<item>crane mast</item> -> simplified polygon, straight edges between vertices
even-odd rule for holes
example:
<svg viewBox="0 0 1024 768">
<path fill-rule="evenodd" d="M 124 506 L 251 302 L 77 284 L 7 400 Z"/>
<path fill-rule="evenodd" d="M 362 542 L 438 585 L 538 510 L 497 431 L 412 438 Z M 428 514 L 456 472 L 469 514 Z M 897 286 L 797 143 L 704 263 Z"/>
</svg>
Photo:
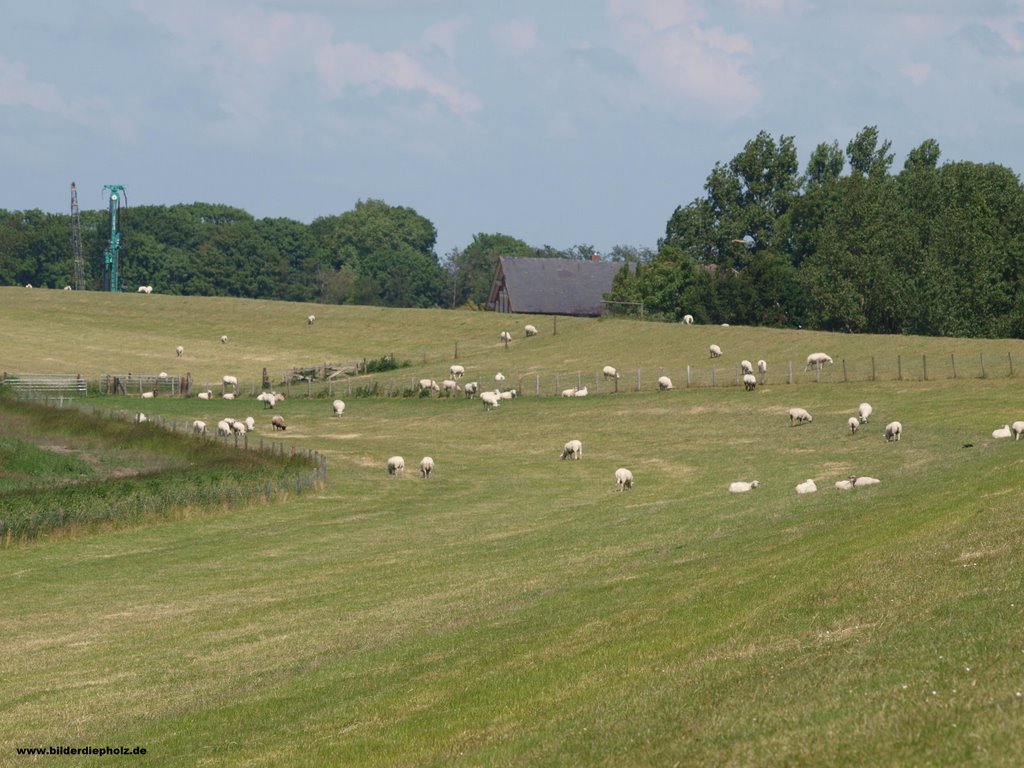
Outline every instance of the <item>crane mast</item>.
<svg viewBox="0 0 1024 768">
<path fill-rule="evenodd" d="M 75 182 L 71 182 L 71 242 L 74 276 L 74 290 L 84 290 L 85 285 L 84 276 L 84 263 L 82 253 L 80 217 L 76 186 Z"/>
<path fill-rule="evenodd" d="M 104 289 L 113 292 L 120 292 L 120 288 L 118 271 L 119 265 L 119 253 L 121 245 L 121 235 L 118 225 L 118 212 L 125 195 L 123 185 L 104 185 L 104 191 L 109 190 L 110 228 L 110 238 L 108 246 L 104 253 Z"/>
</svg>

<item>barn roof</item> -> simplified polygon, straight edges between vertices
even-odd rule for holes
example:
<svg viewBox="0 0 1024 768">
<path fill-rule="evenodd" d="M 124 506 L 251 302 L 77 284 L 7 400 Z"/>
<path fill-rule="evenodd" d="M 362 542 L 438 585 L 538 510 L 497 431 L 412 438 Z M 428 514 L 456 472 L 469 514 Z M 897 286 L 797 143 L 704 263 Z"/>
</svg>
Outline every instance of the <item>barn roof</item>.
<svg viewBox="0 0 1024 768">
<path fill-rule="evenodd" d="M 556 258 L 500 257 L 487 306 L 498 311 L 523 313 L 595 316 L 602 314 L 603 295 L 611 291 L 614 278 L 626 264 L 622 262 L 592 261 Z"/>
</svg>

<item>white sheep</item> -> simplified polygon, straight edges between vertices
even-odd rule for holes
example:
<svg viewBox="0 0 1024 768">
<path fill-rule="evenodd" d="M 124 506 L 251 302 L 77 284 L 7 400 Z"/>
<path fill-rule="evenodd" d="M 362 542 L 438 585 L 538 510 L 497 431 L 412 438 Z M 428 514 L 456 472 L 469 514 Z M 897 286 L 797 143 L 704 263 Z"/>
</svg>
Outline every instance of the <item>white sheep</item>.
<svg viewBox="0 0 1024 768">
<path fill-rule="evenodd" d="M 728 491 L 731 493 L 743 493 L 759 487 L 759 481 L 755 480 L 750 482 L 740 481 L 732 482 L 729 486 Z"/>
<path fill-rule="evenodd" d="M 33 287 L 33 286 L 30 282 L 23 287 L 30 289 L 34 288 Z"/>
<path fill-rule="evenodd" d="M 806 422 L 813 422 L 813 417 L 804 408 L 791 408 L 789 411 L 790 426 L 794 426 Z"/>
<path fill-rule="evenodd" d="M 238 385 L 238 381 L 237 377 L 230 375 L 223 375 L 222 380 L 224 387 L 230 386 L 237 391 Z"/>
<path fill-rule="evenodd" d="M 768 366 L 766 361 L 762 359 L 757 360 L 757 368 L 759 373 L 763 376 L 767 373 Z"/>
<path fill-rule="evenodd" d="M 207 390 L 198 393 L 197 395 L 198 399 L 205 400 L 211 400 L 213 396 L 212 390 Z"/>
<path fill-rule="evenodd" d="M 422 458 L 420 463 L 421 477 L 427 480 L 431 475 L 434 468 L 434 460 L 429 455 Z"/>
<path fill-rule="evenodd" d="M 342 400 L 338 399 L 333 401 L 332 406 L 333 412 L 335 416 L 339 417 L 343 415 L 345 408 L 345 404 Z"/>
<path fill-rule="evenodd" d="M 227 420 L 219 420 L 217 426 L 217 436 L 227 436 L 231 434 L 231 423 Z"/>
<path fill-rule="evenodd" d="M 855 434 L 858 430 L 860 422 L 857 417 L 850 417 L 847 422 L 850 430 L 851 434 Z"/>
<path fill-rule="evenodd" d="M 441 389 L 445 395 L 449 397 L 458 392 L 462 389 L 456 380 L 448 379 L 450 380 L 443 380 L 441 384 Z"/>
<path fill-rule="evenodd" d="M 137 412 L 135 416 L 135 423 L 144 423 L 148 421 L 148 420 L 145 414 L 141 412 Z"/>
<path fill-rule="evenodd" d="M 1024 421 L 1016 421 L 1011 424 L 1011 429 L 1014 434 L 1015 441 L 1020 439 L 1021 435 L 1024 434 Z"/>
<path fill-rule="evenodd" d="M 568 458 L 575 460 L 581 459 L 582 453 L 582 442 L 576 438 L 567 442 L 564 446 L 561 457 L 563 461 Z"/>
<path fill-rule="evenodd" d="M 588 396 L 589 393 L 587 387 L 584 387 L 576 389 L 573 394 L 573 397 L 583 397 Z"/>
<path fill-rule="evenodd" d="M 470 398 L 477 394 L 479 390 L 479 382 L 475 381 L 474 382 L 470 382 L 463 386 L 463 391 L 465 396 Z"/>
<path fill-rule="evenodd" d="M 226 344 L 228 341 L 228 337 L 227 335 L 223 335 L 219 338 L 222 344 Z"/>
<path fill-rule="evenodd" d="M 870 417 L 873 412 L 872 406 L 868 403 L 864 402 L 858 406 L 858 417 L 861 424 L 868 423 Z"/>
<path fill-rule="evenodd" d="M 147 294 L 152 294 L 152 286 L 139 285 L 136 293 Z"/>
<path fill-rule="evenodd" d="M 838 490 L 852 490 L 855 486 L 855 482 L 856 478 L 851 477 L 850 479 L 843 480 L 835 482 L 835 488 Z"/>
<path fill-rule="evenodd" d="M 464 376 L 465 372 L 464 366 L 456 364 L 452 364 L 449 369 L 452 379 L 460 379 Z"/>
<path fill-rule="evenodd" d="M 244 420 L 247 431 L 255 431 L 255 419 L 251 416 L 247 416 Z"/>
<path fill-rule="evenodd" d="M 161 371 L 157 376 L 161 379 L 167 379 L 170 375 L 163 371 Z"/>
<path fill-rule="evenodd" d="M 885 438 L 887 442 L 898 441 L 901 439 L 902 429 L 902 424 L 898 421 L 893 421 L 886 425 L 884 432 Z"/>
<path fill-rule="evenodd" d="M 226 400 L 233 400 L 236 398 L 236 394 L 233 392 L 226 392 L 222 394 L 222 398 Z"/>
<path fill-rule="evenodd" d="M 757 384 L 757 380 L 755 375 L 751 373 L 745 373 L 742 378 L 744 386 L 746 391 L 754 391 Z"/>
<path fill-rule="evenodd" d="M 525 335 L 528 337 L 537 335 L 538 332 L 536 327 L 532 324 L 528 324 L 524 326 Z"/>
<path fill-rule="evenodd" d="M 507 343 L 512 341 L 512 335 L 507 331 L 502 331 L 499 336 L 499 340 L 502 342 Z"/>
<path fill-rule="evenodd" d="M 880 480 L 876 478 L 865 476 L 860 477 L 856 477 L 854 480 L 854 487 L 861 487 L 880 483 Z"/>
<path fill-rule="evenodd" d="M 307 324 L 310 325 L 314 324 L 316 320 L 316 318 L 315 314 L 310 314 L 307 318 Z"/>
<path fill-rule="evenodd" d="M 574 387 L 567 389 L 561 391 L 561 397 L 565 397 L 567 398 L 575 396 L 577 389 Z"/>
<path fill-rule="evenodd" d="M 276 432 L 277 429 L 283 431 L 287 428 L 283 417 L 279 415 L 274 415 L 271 419 L 272 426 Z"/>
<path fill-rule="evenodd" d="M 605 380 L 612 379 L 619 379 L 620 375 L 617 371 L 615 367 L 609 365 L 605 365 L 602 370 L 603 376 Z"/>
<path fill-rule="evenodd" d="M 182 345 L 178 345 L 177 347 L 176 345 L 176 356 L 179 357 L 183 356 L 184 351 L 184 347 Z"/>
<path fill-rule="evenodd" d="M 832 358 L 827 354 L 823 352 L 818 352 L 808 355 L 806 362 L 805 371 L 808 371 L 812 367 L 819 369 L 826 364 L 832 364 L 833 362 Z"/>
<path fill-rule="evenodd" d="M 659 390 L 664 391 L 673 389 L 673 384 L 670 378 L 663 375 L 658 378 L 658 382 Z"/>
<path fill-rule="evenodd" d="M 690 314 L 685 314 L 683 317 L 683 323 L 691 326 L 694 322 L 694 317 Z"/>
<path fill-rule="evenodd" d="M 1013 434 L 1009 425 L 1005 425 L 1002 427 L 997 429 L 992 432 L 992 437 L 996 439 L 1009 438 Z"/>
<path fill-rule="evenodd" d="M 230 422 L 230 428 L 232 432 L 239 434 L 245 434 L 247 430 L 247 426 L 245 422 L 241 421 L 234 420 Z"/>
<path fill-rule="evenodd" d="M 716 344 L 711 344 L 708 348 L 711 358 L 717 358 L 722 356 L 722 351 L 720 346 Z"/>
<path fill-rule="evenodd" d="M 494 378 L 496 382 L 502 382 L 506 380 L 506 378 L 504 374 L 500 372 L 497 372 Z"/>
<path fill-rule="evenodd" d="M 141 398 L 146 399 L 151 399 L 157 396 L 157 391 L 146 391 L 141 394 Z"/>
<path fill-rule="evenodd" d="M 264 404 L 264 409 L 270 408 L 274 408 L 277 401 L 284 398 L 270 392 L 263 392 L 255 398 L 258 401 L 262 401 Z"/>
<path fill-rule="evenodd" d="M 744 360 L 746 359 L 740 361 L 741 374 L 753 374 L 754 368 L 752 363 L 748 360 Z"/>
<path fill-rule="evenodd" d="M 480 398 L 488 411 L 499 406 L 500 398 L 494 392 L 486 391 L 481 393 L 480 394 Z"/>
<path fill-rule="evenodd" d="M 399 456 L 392 456 L 387 461 L 387 471 L 389 475 L 396 475 L 404 473 L 405 467 L 404 457 Z"/>
<path fill-rule="evenodd" d="M 63 290 L 68 291 L 69 291 L 73 290 L 71 285 L 65 285 L 63 289 Z"/>
<path fill-rule="evenodd" d="M 632 472 L 628 469 L 624 468 L 618 468 L 615 472 L 616 489 L 620 491 L 627 490 L 631 490 L 633 486 L 634 480 Z"/>
<path fill-rule="evenodd" d="M 420 379 L 418 383 L 420 391 L 439 392 L 440 388 L 436 381 L 432 379 Z"/>
<path fill-rule="evenodd" d="M 495 393 L 500 399 L 507 400 L 515 399 L 518 395 L 517 391 L 514 388 L 509 390 L 503 391 L 496 391 Z"/>
<path fill-rule="evenodd" d="M 813 479 L 809 479 L 803 483 L 798 484 L 795 489 L 797 494 L 803 494 L 817 492 L 817 487 Z"/>
<path fill-rule="evenodd" d="M 193 431 L 195 435 L 206 434 L 207 426 L 205 422 L 200 420 L 195 420 L 192 425 Z"/>
</svg>

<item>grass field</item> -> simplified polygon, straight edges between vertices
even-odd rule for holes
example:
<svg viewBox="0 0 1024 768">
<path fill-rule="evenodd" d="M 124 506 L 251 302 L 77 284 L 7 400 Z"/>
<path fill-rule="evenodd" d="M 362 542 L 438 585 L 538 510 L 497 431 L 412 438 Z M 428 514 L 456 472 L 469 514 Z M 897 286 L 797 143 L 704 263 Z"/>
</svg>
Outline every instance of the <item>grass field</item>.
<svg viewBox="0 0 1024 768">
<path fill-rule="evenodd" d="M 274 435 L 257 403 L 161 398 L 145 403 L 148 413 L 173 419 L 255 415 L 262 438 L 313 448 L 329 456 L 324 492 L 236 511 L 0 550 L 0 764 L 52 764 L 54 759 L 15 755 L 22 746 L 144 746 L 151 765 L 279 766 L 514 765 L 1018 766 L 1024 759 L 1024 567 L 1021 490 L 1024 443 L 990 439 L 992 429 L 1024 416 L 1021 375 L 949 376 L 931 363 L 929 379 L 838 382 L 836 368 L 818 385 L 810 374 L 747 392 L 735 386 L 558 398 L 522 397 L 488 414 L 476 400 L 358 398 L 337 420 L 324 400 L 289 399 L 274 410 L 288 419 L 288 432 Z M 723 344 L 727 366 L 742 357 L 800 361 L 818 348 L 848 360 L 1024 356 L 1021 342 L 841 336 L 744 328 L 691 328 L 620 321 L 558 320 L 558 333 L 501 347 L 496 335 L 511 319 L 492 315 L 0 289 L 0 365 L 10 371 L 172 370 L 174 345 L 183 343 L 194 376 L 393 353 L 414 360 L 409 375 L 442 377 L 458 340 L 461 361 L 472 371 L 595 371 L 606 363 L 652 370 L 704 363 L 708 342 Z M 876 408 L 871 422 L 851 437 L 845 421 L 865 399 Z M 845 493 L 831 486 L 851 474 L 877 476 L 882 484 Z M 612 476 L 618 465 L 632 468 L 637 487 L 617 494 Z M 559 461 L 562 444 L 575 436 L 584 442 L 582 461 Z M 797 404 L 815 415 L 812 424 L 790 429 L 785 412 Z M 406 457 L 407 475 L 389 479 L 383 463 L 393 453 Z M 881 428 L 896 418 L 907 430 L 899 443 L 885 443 Z M 436 477 L 421 481 L 415 467 L 427 453 L 437 461 Z M 761 480 L 750 494 L 727 494 L 730 480 Z M 93 398 L 111 407 L 136 409 L 138 398 Z M 820 492 L 798 497 L 792 489 L 810 477 Z"/>
</svg>

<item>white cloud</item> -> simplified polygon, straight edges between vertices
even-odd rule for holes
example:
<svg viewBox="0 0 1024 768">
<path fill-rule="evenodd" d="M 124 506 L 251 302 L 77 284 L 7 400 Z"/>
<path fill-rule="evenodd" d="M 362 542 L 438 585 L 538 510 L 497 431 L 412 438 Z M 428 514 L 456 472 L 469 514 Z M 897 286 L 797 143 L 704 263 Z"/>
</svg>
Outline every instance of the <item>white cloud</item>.
<svg viewBox="0 0 1024 768">
<path fill-rule="evenodd" d="M 33 82 L 28 76 L 25 65 L 10 62 L 0 54 L 0 106 L 15 107 L 28 107 L 43 112 L 65 117 L 69 116 L 70 110 L 56 88 L 46 83 Z"/>
<path fill-rule="evenodd" d="M 524 18 L 510 21 L 496 27 L 492 32 L 492 37 L 500 48 L 508 55 L 517 58 L 528 54 L 535 48 L 537 37 L 537 28 L 536 21 L 531 18 Z"/>
<path fill-rule="evenodd" d="M 423 33 L 421 37 L 423 44 L 429 49 L 437 49 L 441 51 L 450 59 L 455 59 L 457 37 L 465 26 L 465 21 L 461 19 L 453 19 L 429 26 Z"/>
<path fill-rule="evenodd" d="M 901 71 L 915 86 L 920 86 L 925 84 L 928 80 L 931 73 L 931 68 L 930 64 L 923 62 L 916 62 L 904 66 Z"/>
</svg>

